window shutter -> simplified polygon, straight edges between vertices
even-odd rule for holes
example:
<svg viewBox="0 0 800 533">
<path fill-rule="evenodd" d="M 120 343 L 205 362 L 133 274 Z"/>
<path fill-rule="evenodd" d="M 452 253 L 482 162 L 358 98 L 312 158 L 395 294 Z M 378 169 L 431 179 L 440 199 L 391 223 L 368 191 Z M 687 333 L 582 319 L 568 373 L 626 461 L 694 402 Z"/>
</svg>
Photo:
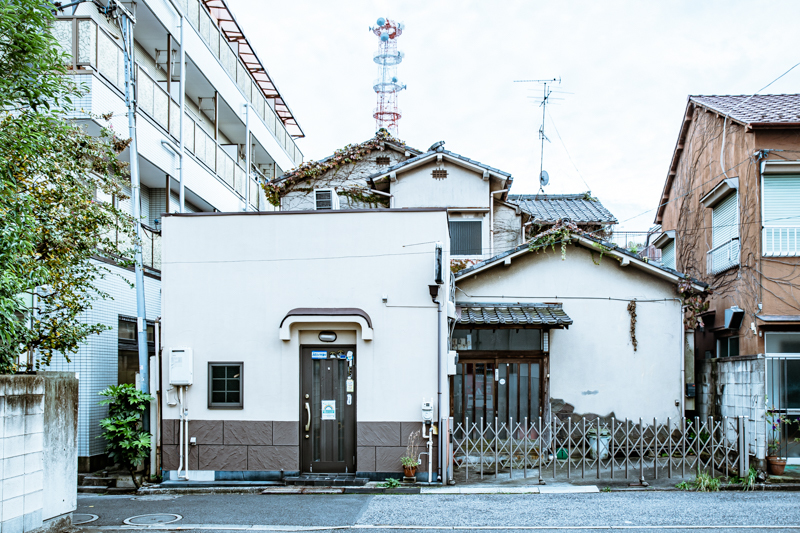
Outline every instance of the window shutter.
<svg viewBox="0 0 800 533">
<path fill-rule="evenodd" d="M 482 242 L 481 235 L 481 221 L 450 221 L 450 228 L 451 242 L 450 251 L 451 255 L 481 255 L 482 251 L 481 246 Z"/>
<path fill-rule="evenodd" d="M 738 231 L 737 194 L 732 194 L 714 207 L 712 213 L 712 247 L 715 248 L 725 243 L 738 236 Z"/>
<path fill-rule="evenodd" d="M 676 269 L 675 254 L 675 241 L 671 241 L 666 245 L 662 249 L 662 265 L 669 268 Z"/>
<path fill-rule="evenodd" d="M 316 190 L 315 193 L 315 206 L 316 210 L 329 210 L 333 209 L 332 191 L 328 190 Z"/>
<path fill-rule="evenodd" d="M 773 227 L 800 226 L 800 176 L 764 176 L 764 226 Z"/>
<path fill-rule="evenodd" d="M 712 249 L 707 256 L 707 273 L 716 274 L 735 266 L 739 264 L 738 217 L 738 194 L 734 193 L 723 200 L 712 209 Z"/>
</svg>

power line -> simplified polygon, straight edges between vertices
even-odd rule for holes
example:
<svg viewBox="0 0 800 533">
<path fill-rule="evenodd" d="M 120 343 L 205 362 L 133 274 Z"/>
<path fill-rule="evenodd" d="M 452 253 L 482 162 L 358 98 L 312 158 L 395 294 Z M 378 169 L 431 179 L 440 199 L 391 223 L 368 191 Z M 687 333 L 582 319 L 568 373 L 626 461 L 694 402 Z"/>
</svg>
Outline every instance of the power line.
<svg viewBox="0 0 800 533">
<path fill-rule="evenodd" d="M 552 110 L 549 117 L 558 138 L 561 143 L 570 162 L 583 182 L 587 188 L 589 192 L 592 190 L 584 178 L 582 174 L 572 159 L 570 154 L 566 146 L 554 121 Z"/>
</svg>

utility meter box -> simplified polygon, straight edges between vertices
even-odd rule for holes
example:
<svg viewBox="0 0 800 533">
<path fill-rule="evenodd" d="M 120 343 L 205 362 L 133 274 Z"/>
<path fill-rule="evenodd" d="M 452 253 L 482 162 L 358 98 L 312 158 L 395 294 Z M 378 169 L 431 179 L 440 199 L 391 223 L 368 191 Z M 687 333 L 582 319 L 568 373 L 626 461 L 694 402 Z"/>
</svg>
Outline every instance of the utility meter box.
<svg viewBox="0 0 800 533">
<path fill-rule="evenodd" d="M 456 375 L 457 371 L 458 355 L 457 351 L 451 350 L 447 354 L 447 375 L 451 376 Z"/>
<path fill-rule="evenodd" d="M 432 423 L 433 419 L 433 409 L 434 409 L 432 401 L 422 401 L 421 411 L 422 421 L 425 423 Z"/>
<path fill-rule="evenodd" d="M 193 353 L 191 348 L 173 348 L 169 350 L 169 381 L 170 385 L 176 385 L 185 386 L 193 384 Z"/>
</svg>

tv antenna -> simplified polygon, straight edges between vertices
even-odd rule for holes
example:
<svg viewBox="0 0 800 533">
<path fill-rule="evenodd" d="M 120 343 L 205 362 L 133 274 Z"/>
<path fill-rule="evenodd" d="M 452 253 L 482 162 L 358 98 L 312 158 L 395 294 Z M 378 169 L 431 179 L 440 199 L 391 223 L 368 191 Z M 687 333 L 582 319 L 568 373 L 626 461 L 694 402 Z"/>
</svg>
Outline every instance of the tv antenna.
<svg viewBox="0 0 800 533">
<path fill-rule="evenodd" d="M 539 131 L 539 138 L 541 142 L 540 165 L 540 172 L 539 176 L 540 184 L 540 192 L 544 192 L 543 187 L 549 184 L 549 175 L 543 168 L 544 140 L 551 142 L 545 133 L 545 129 L 546 107 L 550 100 L 562 99 L 560 98 L 551 97 L 552 91 L 552 84 L 561 84 L 561 77 L 557 78 L 530 80 L 514 80 L 515 83 L 537 83 L 543 85 L 543 94 L 541 98 L 540 105 L 542 108 L 542 122 Z"/>
</svg>

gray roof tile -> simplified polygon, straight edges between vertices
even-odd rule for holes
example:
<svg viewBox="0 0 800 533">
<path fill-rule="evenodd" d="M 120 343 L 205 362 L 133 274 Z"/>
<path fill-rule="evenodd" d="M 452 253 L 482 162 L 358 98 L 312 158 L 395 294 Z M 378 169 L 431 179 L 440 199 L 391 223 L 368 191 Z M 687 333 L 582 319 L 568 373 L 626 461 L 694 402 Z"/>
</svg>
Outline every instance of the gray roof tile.
<svg viewBox="0 0 800 533">
<path fill-rule="evenodd" d="M 800 123 L 800 94 L 779 94 L 777 95 L 696 95 L 690 96 L 689 100 L 718 112 L 723 115 L 729 115 L 732 119 L 745 124 L 758 123 Z"/>
<path fill-rule="evenodd" d="M 573 323 L 572 319 L 564 312 L 560 304 L 520 303 L 515 304 L 499 303 L 457 303 L 457 312 L 461 311 L 458 323 L 464 325 L 517 325 L 568 326 Z"/>
<path fill-rule="evenodd" d="M 569 219 L 576 223 L 592 223 L 613 224 L 617 223 L 617 219 L 598 201 L 590 198 L 588 194 L 557 195 L 508 195 L 508 202 L 519 204 L 522 210 L 529 214 L 535 222 L 554 223 L 562 219 Z"/>
</svg>

